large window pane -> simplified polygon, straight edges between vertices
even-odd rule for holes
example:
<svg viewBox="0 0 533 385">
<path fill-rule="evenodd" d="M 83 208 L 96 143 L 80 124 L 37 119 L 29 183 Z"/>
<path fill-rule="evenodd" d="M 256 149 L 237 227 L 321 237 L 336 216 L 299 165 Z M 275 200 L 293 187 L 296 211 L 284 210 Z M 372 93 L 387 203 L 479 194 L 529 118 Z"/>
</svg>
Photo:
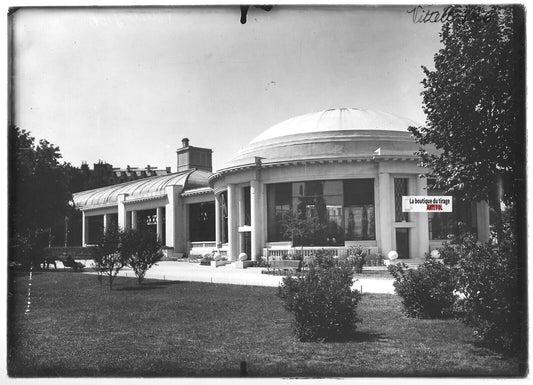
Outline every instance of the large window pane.
<svg viewBox="0 0 533 385">
<path fill-rule="evenodd" d="M 408 178 L 394 178 L 394 191 L 395 213 L 395 222 L 405 222 L 409 221 L 408 213 L 402 211 L 402 197 L 408 195 Z"/>
<path fill-rule="evenodd" d="M 375 239 L 374 218 L 374 179 L 361 179 L 357 180 L 311 181 L 267 185 L 268 241 L 293 241 L 293 246 L 298 246 L 302 244 L 306 246 L 342 246 L 346 240 L 360 240 Z M 301 223 L 306 222 L 310 231 L 302 237 L 286 231 L 290 216 Z"/>
<path fill-rule="evenodd" d="M 283 234 L 283 224 L 286 219 L 291 213 L 291 207 L 292 185 L 289 183 L 283 183 L 281 184 L 273 184 L 267 185 L 267 206 L 268 240 L 272 242 L 290 240 L 289 236 Z"/>
<path fill-rule="evenodd" d="M 369 205 L 349 206 L 345 207 L 345 218 L 346 240 L 354 241 L 361 240 L 375 240 L 375 221 L 374 204 L 367 204 Z"/>
<path fill-rule="evenodd" d="M 215 210 L 215 206 L 213 202 L 204 202 L 206 203 L 189 204 L 189 238 L 191 242 L 200 241 L 211 241 L 215 240 L 215 223 L 214 218 Z"/>
<path fill-rule="evenodd" d="M 251 188 L 248 186 L 242 189 L 244 205 L 244 225 L 249 226 L 251 225 L 251 198 L 250 194 Z"/>
<path fill-rule="evenodd" d="M 357 179 L 353 180 L 344 180 L 344 219 L 345 239 L 350 241 L 363 240 L 375 240 L 375 221 L 374 198 L 374 179 Z"/>
<path fill-rule="evenodd" d="M 87 223 L 89 227 L 88 230 L 88 238 L 86 241 L 87 244 L 97 244 L 99 241 L 103 233 L 103 214 L 98 216 L 91 216 L 87 217 Z"/>
<path fill-rule="evenodd" d="M 374 204 L 374 179 L 355 179 L 353 180 L 345 180 L 343 184 L 344 186 L 344 204 L 348 206 L 358 205 L 357 206 L 368 204 Z"/>
<path fill-rule="evenodd" d="M 221 238 L 220 242 L 224 244 L 229 242 L 228 241 L 228 216 L 227 195 L 227 191 L 225 191 L 221 193 L 219 197 L 220 201 L 220 217 L 222 222 L 221 225 L 221 235 L 220 233 Z"/>
</svg>

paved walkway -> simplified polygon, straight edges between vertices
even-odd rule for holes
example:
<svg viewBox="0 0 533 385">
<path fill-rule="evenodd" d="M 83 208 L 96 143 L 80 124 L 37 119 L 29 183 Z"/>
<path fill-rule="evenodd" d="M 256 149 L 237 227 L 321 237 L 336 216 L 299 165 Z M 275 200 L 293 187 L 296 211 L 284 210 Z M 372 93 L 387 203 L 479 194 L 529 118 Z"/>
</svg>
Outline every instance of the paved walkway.
<svg viewBox="0 0 533 385">
<path fill-rule="evenodd" d="M 237 269 L 229 265 L 218 267 L 202 266 L 197 263 L 180 262 L 172 261 L 162 261 L 150 269 L 146 274 L 146 278 L 165 280 L 173 280 L 203 282 L 230 284 L 264 286 L 277 287 L 281 282 L 283 277 L 260 273 L 265 268 L 255 268 Z M 367 278 L 354 281 L 354 288 L 360 290 L 364 293 L 381 293 L 394 294 L 393 279 L 376 279 Z M 135 277 L 133 270 L 125 268 L 119 272 L 119 276 Z M 85 266 L 90 266 L 89 260 Z"/>
</svg>

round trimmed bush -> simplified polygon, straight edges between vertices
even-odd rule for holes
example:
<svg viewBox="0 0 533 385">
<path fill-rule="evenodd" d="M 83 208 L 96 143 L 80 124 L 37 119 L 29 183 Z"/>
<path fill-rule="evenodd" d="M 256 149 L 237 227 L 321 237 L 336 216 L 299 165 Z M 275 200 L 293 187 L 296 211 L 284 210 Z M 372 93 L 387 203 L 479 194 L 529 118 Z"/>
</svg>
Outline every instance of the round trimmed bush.
<svg viewBox="0 0 533 385">
<path fill-rule="evenodd" d="M 433 259 L 428 259 L 416 269 L 408 269 L 406 265 L 402 263 L 388 266 L 389 271 L 395 280 L 393 284 L 395 288 L 396 293 L 401 297 L 404 311 L 409 317 L 426 318 L 447 318 L 453 315 L 453 308 L 457 298 L 455 290 L 457 282 L 456 275 L 453 269 Z"/>
<path fill-rule="evenodd" d="M 361 296 L 357 290 L 352 290 L 353 278 L 353 268 L 349 261 L 334 258 L 323 252 L 317 252 L 312 259 L 308 259 L 308 270 L 299 278 L 285 277 L 279 289 L 279 297 L 283 300 L 284 306 L 287 310 L 294 314 L 293 326 L 300 341 L 340 341 L 348 339 L 352 336 L 356 328 L 356 323 L 360 321 L 357 316 L 356 309 Z"/>
</svg>

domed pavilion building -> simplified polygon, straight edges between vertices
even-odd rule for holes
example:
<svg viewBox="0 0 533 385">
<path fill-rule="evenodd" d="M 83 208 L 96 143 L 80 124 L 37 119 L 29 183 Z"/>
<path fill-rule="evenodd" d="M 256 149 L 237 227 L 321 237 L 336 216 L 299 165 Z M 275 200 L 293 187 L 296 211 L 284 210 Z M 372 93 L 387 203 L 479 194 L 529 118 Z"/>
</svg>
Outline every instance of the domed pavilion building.
<svg viewBox="0 0 533 385">
<path fill-rule="evenodd" d="M 382 112 L 344 108 L 326 110 L 296 117 L 280 123 L 263 132 L 242 149 L 230 162 L 211 176 L 208 181 L 215 195 L 216 243 L 226 249 L 232 260 L 243 251 L 253 260 L 262 255 L 280 255 L 288 253 L 303 245 L 305 250 L 320 248 L 333 249 L 336 254 L 342 254 L 347 247 L 360 245 L 375 253 L 386 254 L 395 249 L 401 258 L 422 261 L 425 254 L 441 244 L 458 220 L 462 220 L 483 238 L 488 237 L 488 206 L 483 203 L 473 203 L 453 208 L 460 218 L 449 213 L 402 213 L 402 195 L 442 195 L 435 191 L 427 190 L 428 170 L 420 168 L 415 153 L 419 148 L 408 131 L 408 126 L 419 126 L 417 122 Z M 296 234 L 291 229 L 298 226 L 298 222 L 308 230 L 307 234 Z"/>
<path fill-rule="evenodd" d="M 488 205 L 484 202 L 453 202 L 453 213 L 402 212 L 402 196 L 443 194 L 426 188 L 432 172 L 418 166 L 419 159 L 414 153 L 420 148 L 408 131 L 408 126 L 419 126 L 417 122 L 382 112 L 344 108 L 326 110 L 292 118 L 267 129 L 243 148 L 220 170 L 211 173 L 211 150 L 191 147 L 186 140 L 178 151 L 178 173 L 75 194 L 75 205 L 84 212 L 84 231 L 89 234 L 87 218 L 103 215 L 102 223 L 108 212 L 118 213 L 117 225 L 125 228 L 138 219 L 135 208 L 144 210 L 143 218 L 151 215 L 155 230 L 166 245 L 169 254 L 180 255 L 200 254 L 217 250 L 235 262 L 241 253 L 246 253 L 249 259 L 255 260 L 261 256 L 284 255 L 303 249 L 305 254 L 315 249 L 329 249 L 340 256 L 351 246 L 360 245 L 374 253 L 386 254 L 395 249 L 401 258 L 421 262 L 427 252 L 440 246 L 459 221 L 463 222 L 482 239 L 487 239 L 489 234 Z"/>
</svg>

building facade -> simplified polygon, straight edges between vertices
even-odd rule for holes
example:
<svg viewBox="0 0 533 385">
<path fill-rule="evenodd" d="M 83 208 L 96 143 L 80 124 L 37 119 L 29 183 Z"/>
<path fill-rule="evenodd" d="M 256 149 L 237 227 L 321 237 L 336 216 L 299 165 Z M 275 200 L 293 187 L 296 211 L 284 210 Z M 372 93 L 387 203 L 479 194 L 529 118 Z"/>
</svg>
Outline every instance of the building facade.
<svg viewBox="0 0 533 385">
<path fill-rule="evenodd" d="M 211 239 L 205 247 L 214 247 L 214 200 L 212 190 L 208 185 L 208 179 L 211 174 L 211 150 L 187 145 L 189 141 L 185 138 L 178 152 L 178 172 L 145 178 L 73 194 L 74 205 L 82 212 L 82 247 L 96 244 L 101 234 L 110 226 L 125 228 L 142 228 L 155 232 L 165 247 L 165 253 L 170 256 L 183 256 L 191 247 L 191 242 Z M 191 160 L 195 164 L 188 164 Z"/>
<path fill-rule="evenodd" d="M 374 253 L 386 254 L 395 249 L 400 258 L 421 261 L 430 250 L 440 246 L 459 221 L 463 222 L 483 240 L 489 237 L 488 205 L 484 202 L 454 203 L 454 213 L 402 213 L 402 195 L 443 195 L 427 189 L 430 171 L 419 167 L 416 152 L 419 148 L 406 128 L 417 126 L 416 122 L 381 112 L 353 109 L 332 109 L 293 118 L 272 127 L 257 137 L 220 170 L 211 173 L 211 150 L 191 147 L 186 139 L 178 151 L 178 173 L 115 186 L 77 194 L 74 201 L 84 214 L 84 244 L 91 244 L 91 228 L 105 228 L 116 211 L 116 224 L 121 227 L 145 225 L 149 216 L 162 240 L 176 254 L 202 254 L 216 249 L 235 261 L 242 252 L 255 261 L 259 256 L 289 254 L 297 248 L 303 248 L 305 252 L 319 248 L 327 248 L 340 255 L 350 246 L 361 245 Z M 303 234 L 294 232 L 294 227 L 303 224 L 308 230 Z"/>
</svg>

